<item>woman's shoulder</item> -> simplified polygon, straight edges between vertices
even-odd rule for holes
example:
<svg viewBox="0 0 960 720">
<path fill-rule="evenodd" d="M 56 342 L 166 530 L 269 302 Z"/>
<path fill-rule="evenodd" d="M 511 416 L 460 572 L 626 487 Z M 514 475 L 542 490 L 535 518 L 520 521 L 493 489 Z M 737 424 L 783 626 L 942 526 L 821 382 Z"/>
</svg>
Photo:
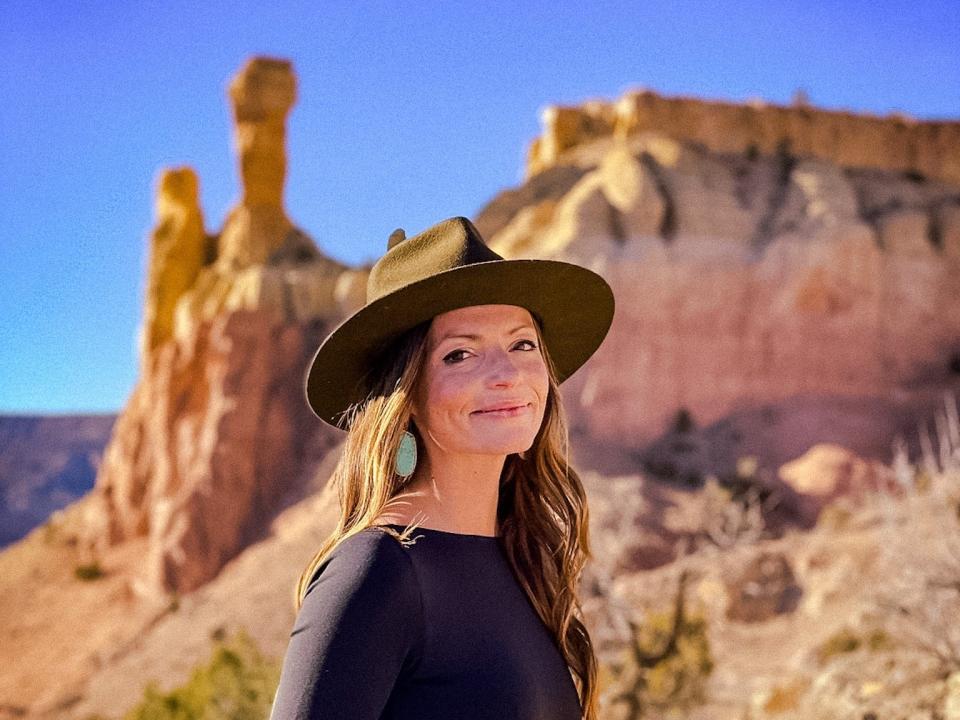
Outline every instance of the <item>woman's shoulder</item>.
<svg viewBox="0 0 960 720">
<path fill-rule="evenodd" d="M 385 702 L 395 678 L 419 660 L 425 642 L 426 626 L 418 582 L 410 560 L 395 539 L 377 529 L 365 529 L 341 540 L 325 557 L 316 570 L 303 598 L 292 629 L 278 697 L 283 709 L 277 717 L 327 717 L 327 711 L 355 712 L 347 702 L 358 702 L 355 697 L 360 679 L 366 685 L 378 703 Z M 380 712 L 357 707 L 355 717 L 380 717 Z"/>
<path fill-rule="evenodd" d="M 400 554 L 394 553 L 390 549 L 402 549 L 402 543 L 397 542 L 398 533 L 390 526 L 377 524 L 369 526 L 340 541 L 335 548 L 333 552 L 352 553 L 366 553 L 373 552 L 400 557 L 404 557 Z"/>
<path fill-rule="evenodd" d="M 336 589 L 342 592 L 359 593 L 401 592 L 406 595 L 420 594 L 415 570 L 403 542 L 395 536 L 390 528 L 368 527 L 341 540 L 330 552 L 316 570 L 306 591 L 308 595 L 320 584 L 327 590 Z"/>
</svg>

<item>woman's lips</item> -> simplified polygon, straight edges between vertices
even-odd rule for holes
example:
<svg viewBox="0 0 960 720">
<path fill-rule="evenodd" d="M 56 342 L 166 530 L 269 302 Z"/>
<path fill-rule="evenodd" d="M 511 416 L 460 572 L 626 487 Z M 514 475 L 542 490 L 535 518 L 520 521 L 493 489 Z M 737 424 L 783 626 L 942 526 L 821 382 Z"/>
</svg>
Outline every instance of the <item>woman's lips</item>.
<svg viewBox="0 0 960 720">
<path fill-rule="evenodd" d="M 507 409 L 486 411 L 475 411 L 471 414 L 488 417 L 512 417 L 520 415 L 530 408 L 530 403 L 518 406 Z"/>
</svg>

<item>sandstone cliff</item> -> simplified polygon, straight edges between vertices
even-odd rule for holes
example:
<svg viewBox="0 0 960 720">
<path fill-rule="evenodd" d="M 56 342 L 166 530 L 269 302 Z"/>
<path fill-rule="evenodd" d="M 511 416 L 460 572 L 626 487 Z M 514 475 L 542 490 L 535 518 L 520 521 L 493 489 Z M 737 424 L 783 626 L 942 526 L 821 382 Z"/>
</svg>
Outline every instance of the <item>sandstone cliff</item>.
<svg viewBox="0 0 960 720">
<path fill-rule="evenodd" d="M 630 90 L 615 101 L 592 100 L 577 106 L 550 106 L 542 112 L 543 132 L 528 148 L 527 178 L 566 159 L 572 149 L 610 138 L 625 138 L 650 130 L 666 133 L 674 139 L 698 144 L 712 151 L 723 153 L 771 153 L 784 146 L 794 155 L 824 160 L 842 167 L 856 167 L 906 172 L 955 184 L 960 183 L 960 123 L 953 121 L 918 121 L 900 114 L 883 117 L 814 108 L 802 102 L 787 107 L 756 100 L 746 104 L 705 100 L 691 97 L 666 97 L 646 89 Z"/>
<path fill-rule="evenodd" d="M 325 331 L 362 300 L 364 272 L 351 270 L 322 255 L 311 239 L 288 219 L 283 202 L 285 174 L 285 120 L 295 100 L 295 80 L 289 61 L 258 57 L 248 62 L 230 84 L 242 194 L 219 233 L 206 233 L 198 198 L 199 180 L 189 167 L 164 169 L 157 184 L 156 223 L 150 239 L 150 259 L 141 342 L 141 377 L 118 421 L 93 492 L 85 501 L 81 538 L 91 554 L 102 554 L 107 547 L 145 537 L 146 553 L 136 585 L 142 593 L 189 592 L 214 577 L 227 561 L 260 536 L 270 518 L 309 480 L 309 470 L 333 441 L 333 432 L 322 429 L 304 402 L 301 385 L 308 358 Z"/>
</svg>

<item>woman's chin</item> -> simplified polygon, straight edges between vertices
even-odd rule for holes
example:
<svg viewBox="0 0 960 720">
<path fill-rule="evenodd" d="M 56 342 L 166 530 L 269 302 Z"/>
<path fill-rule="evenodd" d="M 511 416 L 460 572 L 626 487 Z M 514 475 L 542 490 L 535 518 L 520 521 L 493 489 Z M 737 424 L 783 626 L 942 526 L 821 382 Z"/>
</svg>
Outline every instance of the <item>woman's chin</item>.
<svg viewBox="0 0 960 720">
<path fill-rule="evenodd" d="M 517 454 L 527 451 L 531 446 L 533 442 L 518 443 L 515 436 L 508 440 L 500 443 L 496 442 L 484 443 L 478 452 L 485 454 L 502 455 L 508 455 Z"/>
</svg>

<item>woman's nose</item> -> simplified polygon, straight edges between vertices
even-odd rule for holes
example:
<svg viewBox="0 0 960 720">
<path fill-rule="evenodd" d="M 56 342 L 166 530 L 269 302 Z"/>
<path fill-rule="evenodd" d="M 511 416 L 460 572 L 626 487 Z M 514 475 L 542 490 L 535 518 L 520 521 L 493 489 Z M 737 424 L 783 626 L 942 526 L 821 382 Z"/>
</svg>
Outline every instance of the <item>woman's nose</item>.
<svg viewBox="0 0 960 720">
<path fill-rule="evenodd" d="M 519 377 L 520 373 L 508 351 L 494 351 L 491 355 L 488 379 L 491 384 L 500 385 L 511 385 L 515 383 Z"/>
</svg>

